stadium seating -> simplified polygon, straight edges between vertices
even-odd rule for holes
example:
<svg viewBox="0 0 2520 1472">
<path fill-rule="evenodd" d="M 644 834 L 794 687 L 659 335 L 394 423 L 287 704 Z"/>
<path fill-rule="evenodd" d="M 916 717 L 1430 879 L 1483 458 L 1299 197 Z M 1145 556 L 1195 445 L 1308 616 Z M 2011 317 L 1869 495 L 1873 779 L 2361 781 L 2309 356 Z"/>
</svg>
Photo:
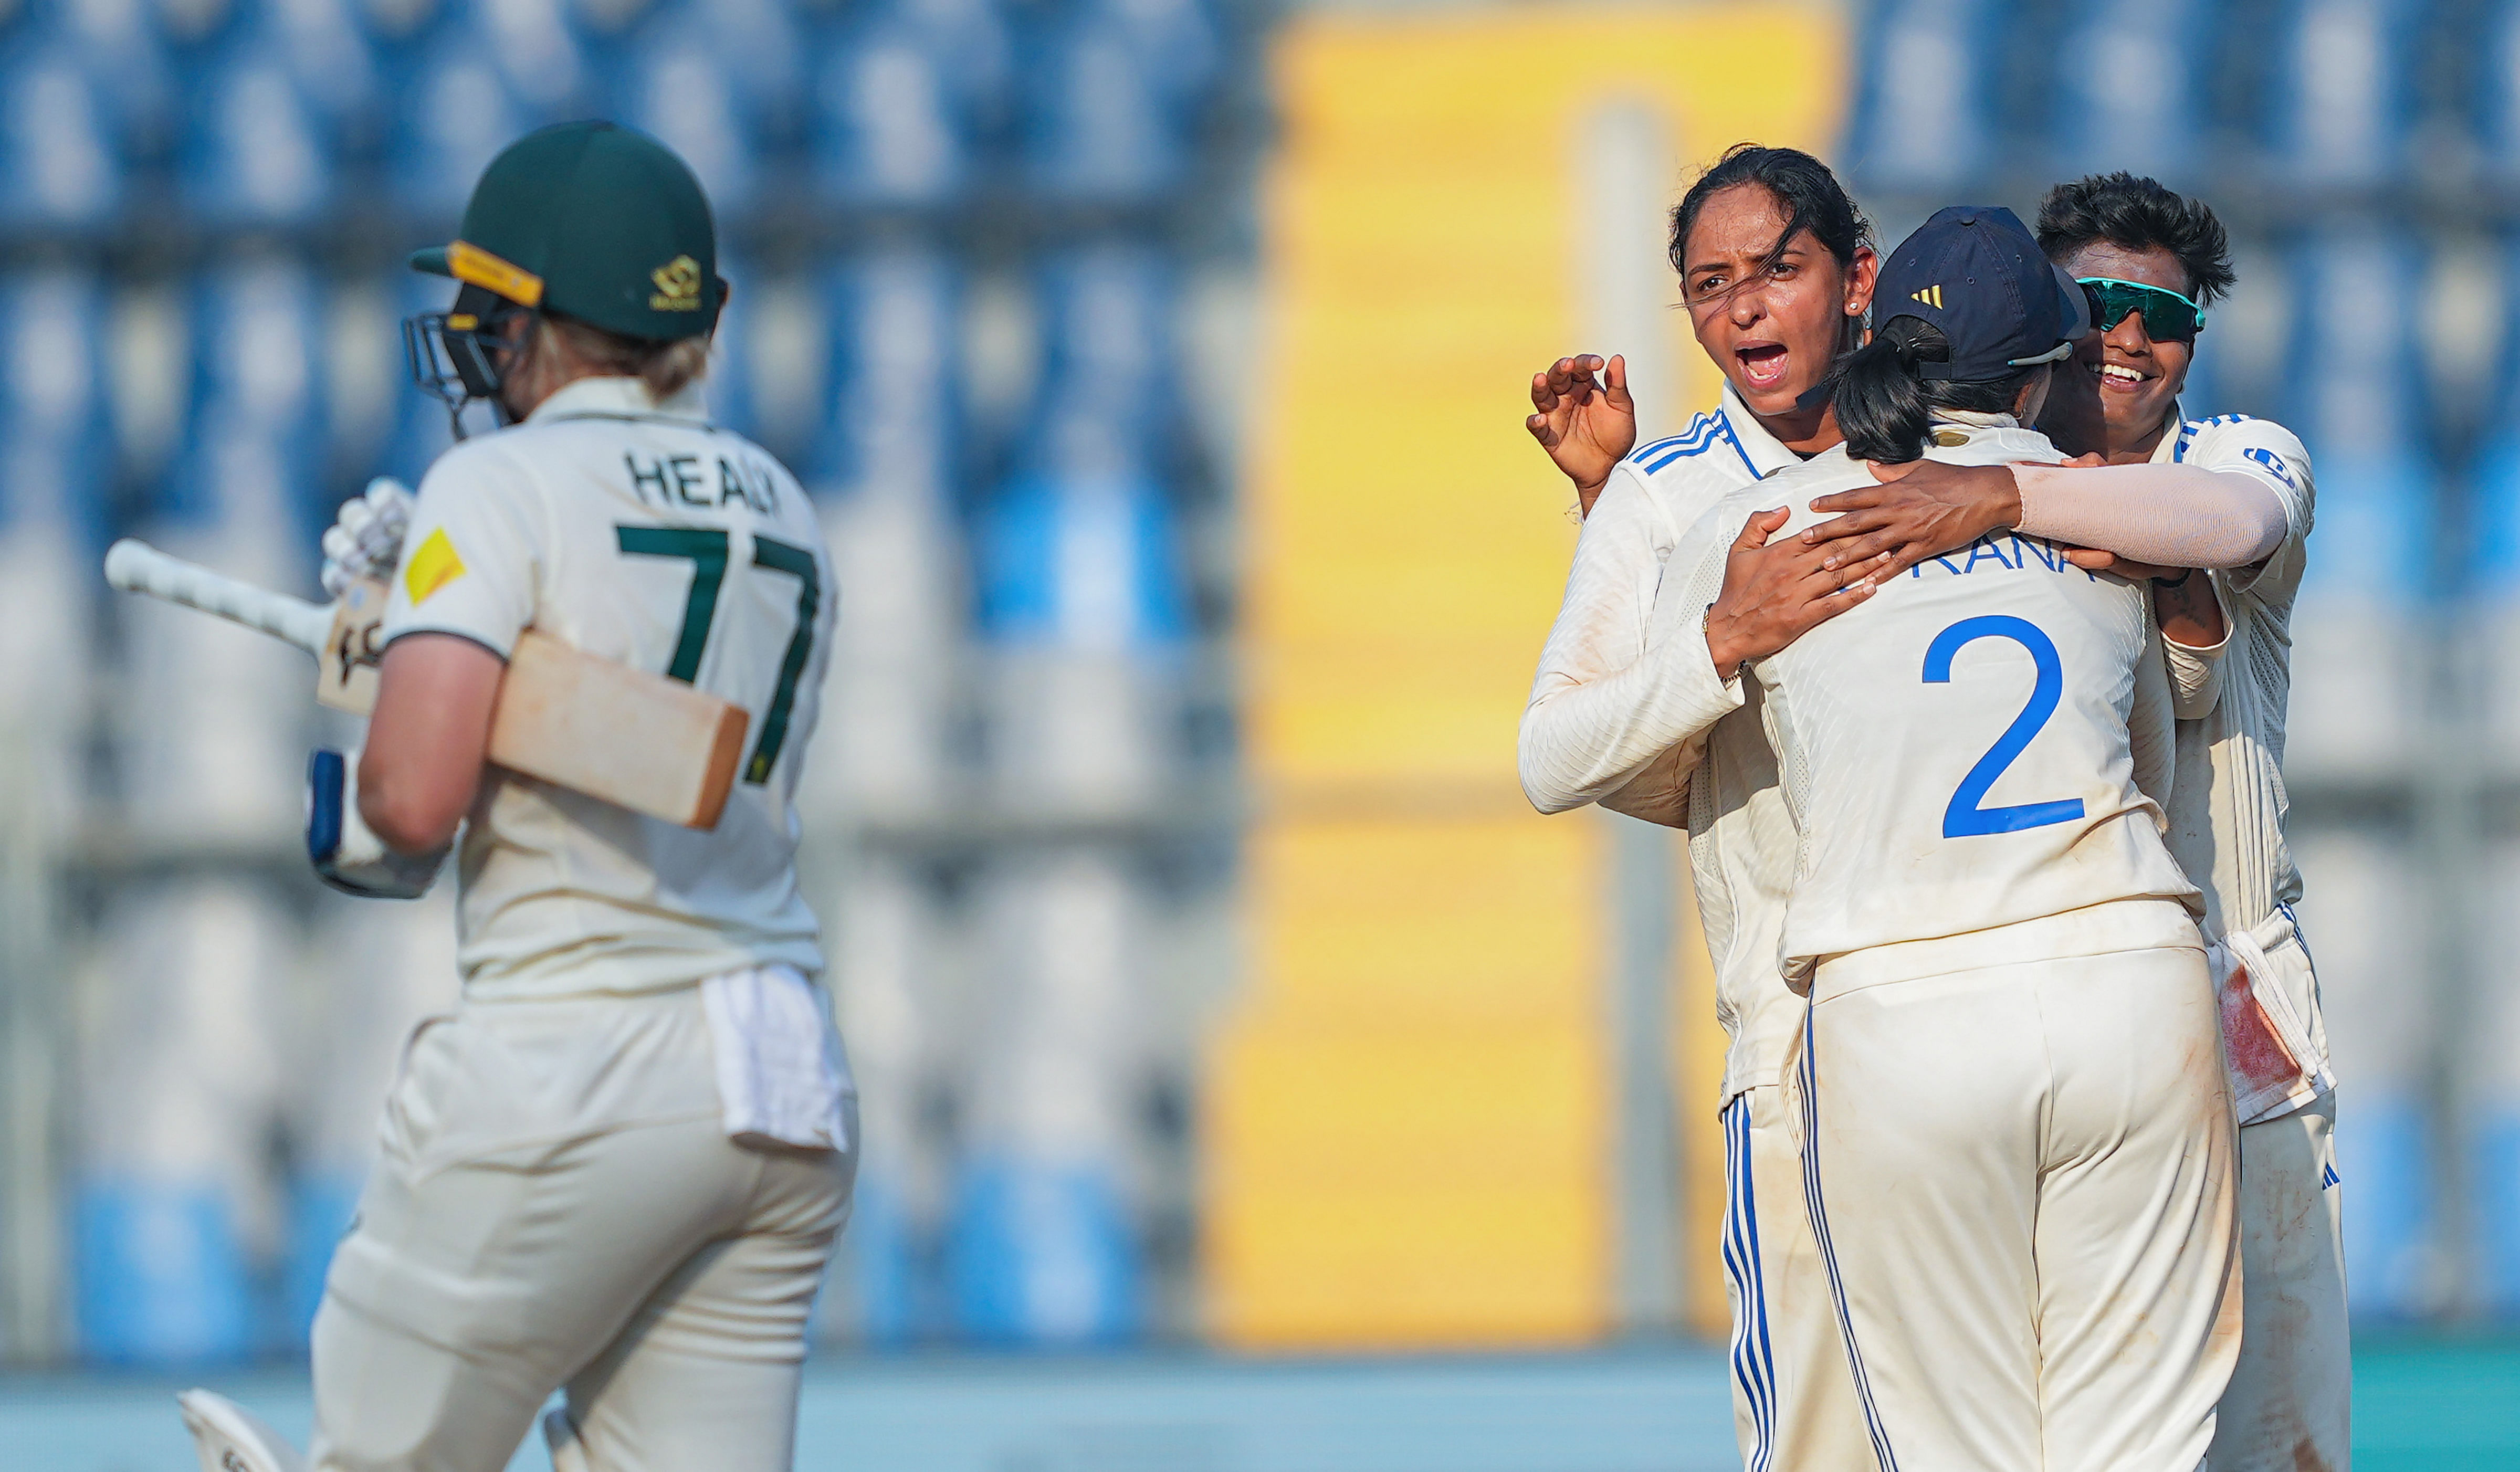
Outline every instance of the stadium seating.
<svg viewBox="0 0 2520 1472">
<path fill-rule="evenodd" d="M 834 28 L 819 59 L 811 137 L 814 172 L 819 188 L 833 201 L 856 205 L 899 206 L 943 204 L 970 187 L 983 166 L 979 155 L 984 132 L 1000 109 L 1007 72 L 1005 32 L 985 6 L 950 13 L 932 1 L 922 9 L 908 5 L 870 8 L 864 15 Z"/>
<path fill-rule="evenodd" d="M 1991 63 L 2007 7 L 1985 0 L 1887 0 L 1867 9 L 1858 46 L 1867 63 L 1860 75 L 1846 159 L 1853 171 L 1872 188 L 1943 194 L 1975 180 L 1998 147 Z"/>
<path fill-rule="evenodd" d="M 1 286 L 0 699 L 111 711 L 98 690 L 154 689 L 150 709 L 61 733 L 53 762 L 102 746 L 110 799 L 270 873 L 287 861 L 307 724 L 300 657 L 167 610 L 113 603 L 110 641 L 83 627 L 97 609 L 24 570 L 87 564 L 110 532 L 135 532 L 304 593 L 319 522 L 373 472 L 417 478 L 449 441 L 443 410 L 389 372 L 390 412 L 330 413 L 337 340 L 377 348 L 383 315 L 444 308 L 453 289 L 402 268 L 409 247 L 449 239 L 472 182 L 500 146 L 536 124 L 602 113 L 651 129 L 685 153 L 713 194 L 737 289 L 709 387 L 715 415 L 791 458 L 840 557 L 845 616 L 803 801 L 872 1148 L 829 1332 L 885 1345 L 959 1335 L 1015 1344 L 1104 1342 L 1178 1329 L 1144 1118 L 1147 990 L 1180 879 L 1147 814 L 1185 781 L 1182 695 L 1213 634 L 1193 619 L 1189 551 L 1213 540 L 1180 335 L 1195 267 L 1247 249 L 1238 98 L 1257 89 L 1250 7 L 1191 0 L 176 0 L 160 5 L 24 0 L 0 21 L 0 230 L 28 271 Z M 1396 178 L 1372 164 L 1389 119 L 1361 99 L 1436 62 L 1365 26 L 1303 52 L 1276 97 L 1355 128 L 1262 227 L 1278 264 L 1372 261 L 1408 290 L 1358 300 L 1306 276 L 1281 324 L 1326 353 L 1268 379 L 1288 400 L 1255 468 L 1250 613 L 1249 781 L 1271 803 L 1247 842 L 1256 980 L 1203 1075 L 1204 1276 L 1221 1333 L 1240 1344 L 1580 1338 L 1600 1326 L 1597 1182 L 1552 1174 L 1510 1220 L 1468 1198 L 1497 1128 L 1552 1161 L 1594 1148 L 1590 886 L 1606 861 L 1598 830 L 1520 815 L 1499 753 L 1562 560 L 1553 510 L 1528 523 L 1527 447 L 1478 435 L 1563 313 L 1486 297 L 1459 257 L 1557 251 L 1563 200 L 1512 192 L 1479 109 L 1422 146 L 1457 162 Z M 1960 197 L 2027 201 L 2055 174 L 2136 167 L 2221 200 L 2248 246 L 2283 249 L 2292 282 L 2280 384 L 2225 375 L 2211 335 L 2188 410 L 2273 412 L 2308 436 L 2319 470 L 2319 533 L 2298 621 L 2292 779 L 2347 1106 L 2357 1310 L 2388 1317 L 2430 1311 L 2452 1236 L 2430 1193 L 2461 1155 L 2487 1296 L 2519 1315 L 2520 1083 L 2480 1064 L 2474 1137 L 2441 1137 L 2431 1046 L 2404 919 L 2425 902 L 2401 819 L 2428 705 L 2409 648 L 2438 610 L 2442 528 L 2480 528 L 2458 589 L 2492 646 L 2491 764 L 2520 752 L 2520 399 L 2499 407 L 2471 467 L 2437 463 L 2407 321 L 2351 304 L 2421 272 L 2420 236 L 2369 202 L 2405 185 L 2419 100 L 2409 0 L 1871 1 L 1801 91 L 1699 67 L 1709 31 L 1614 20 L 1572 61 L 1535 33 L 1434 50 L 1504 98 L 1655 97 L 1690 160 L 1743 135 L 1806 143 L 1844 164 L 1887 230 Z M 135 1365 L 258 1352 L 308 1310 L 365 1145 L 337 1129 L 382 1090 L 382 1038 L 443 967 L 379 978 L 368 1011 L 274 998 L 271 978 L 422 936 L 168 860 L 165 878 L 97 878 L 107 923 L 79 958 L 127 1048 L 87 1039 L 71 1182 L 85 1352 Z M 1392 547 L 1341 478 L 1358 435 L 1337 426 L 1368 358 L 1428 406 L 1381 479 L 1491 518 Z M 132 322 L 171 291 L 189 369 L 171 453 L 146 440 Z M 2498 63 L 2454 98 L 2494 179 L 2520 171 L 2520 90 Z M 230 1077 L 190 1067 L 242 1019 L 344 1037 L 338 1060 L 243 1050 Z M 1436 1280 L 1510 1254 L 1542 1263 L 1527 1298 L 1466 1321 Z M 2480 57 L 2520 39 L 2520 3 L 2481 7 Z M 2520 978 L 2480 976 L 2478 1036 L 2496 1032 Z M 1459 1092 L 1470 1072 L 1523 1080 L 1511 1101 Z M 1369 1179 L 1377 1150 L 1423 1166 Z"/>
<path fill-rule="evenodd" d="M 1174 0 L 1127 5 L 1111 0 L 1080 0 L 1036 25 L 1027 36 L 1022 106 L 1022 155 L 1027 188 L 1044 198 L 1069 202 L 1106 204 L 1146 203 L 1186 181 L 1194 156 L 1196 110 L 1213 66 L 1214 35 L 1196 0 Z"/>
<path fill-rule="evenodd" d="M 32 26 L 0 44 L 0 224 L 15 230 L 90 228 L 111 220 L 122 202 L 125 173 L 117 119 L 96 72 L 74 40 L 51 26 Z"/>
<path fill-rule="evenodd" d="M 2185 44 L 2163 46 L 2157 38 L 2198 36 L 2207 7 L 2196 0 L 2134 0 L 2133 4 L 2088 0 L 2070 7 L 2074 16 L 2054 53 L 2054 161 L 2058 178 L 2122 169 L 2181 181 L 2190 177 L 2200 145 L 2198 94 L 2207 58 L 2200 48 Z"/>
<path fill-rule="evenodd" d="M 2276 39 L 2281 61 L 2267 90 L 2267 141 L 2288 174 L 2298 181 L 2323 186 L 2369 187 L 2384 184 L 2403 166 L 2407 125 L 2412 103 L 2405 5 L 2399 0 L 2294 0 Z"/>
<path fill-rule="evenodd" d="M 280 227 L 312 225 L 333 202 L 337 187 L 335 139 L 298 74 L 252 28 L 244 28 L 212 46 L 204 65 L 190 74 L 178 180 L 187 210 L 211 225 Z"/>
</svg>

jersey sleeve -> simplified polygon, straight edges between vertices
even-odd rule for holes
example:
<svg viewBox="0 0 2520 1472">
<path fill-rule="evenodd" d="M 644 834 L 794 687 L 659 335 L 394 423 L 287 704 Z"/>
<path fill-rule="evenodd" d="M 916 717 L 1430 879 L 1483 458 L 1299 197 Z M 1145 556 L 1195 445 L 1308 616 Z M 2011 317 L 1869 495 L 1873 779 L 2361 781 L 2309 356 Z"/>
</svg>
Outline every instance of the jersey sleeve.
<svg viewBox="0 0 2520 1472">
<path fill-rule="evenodd" d="M 1526 796 L 1543 812 L 1566 811 L 1627 786 L 1646 764 L 1672 747 L 1701 737 L 1717 719 L 1743 703 L 1739 683 L 1718 678 L 1703 634 L 1703 610 L 1721 585 L 1723 542 L 1715 542 L 1714 584 L 1701 591 L 1698 549 L 1716 511 L 1682 537 L 1662 565 L 1649 605 L 1640 592 L 1654 580 L 1659 515 L 1635 473 L 1622 468 L 1605 490 L 1585 529 L 1560 614 L 1550 636 L 1521 725 L 1517 761 Z M 1685 787 L 1680 774 L 1667 781 Z"/>
<path fill-rule="evenodd" d="M 442 457 L 423 480 L 382 621 L 384 643 L 412 633 L 443 633 L 469 639 L 507 659 L 519 634 L 534 622 L 540 572 L 548 553 L 544 519 L 537 512 L 531 478 L 498 455 L 458 451 Z"/>
<path fill-rule="evenodd" d="M 2216 602 L 2224 632 L 2222 639 L 2208 647 L 2183 645 L 2162 634 L 2160 644 L 2170 678 L 2176 717 L 2181 720 L 2197 720 L 2210 713 L 2221 697 L 2225 658 L 2229 648 L 2234 622 L 2223 582 L 2209 574 L 2206 582 Z M 2159 614 L 2155 613 L 2155 628 L 2159 628 Z"/>
<path fill-rule="evenodd" d="M 2180 432 L 2186 443 L 2179 458 L 2182 463 L 2217 471 L 2250 475 L 2272 490 L 2284 509 L 2285 534 L 2273 553 L 2257 563 L 2221 572 L 2217 580 L 2231 593 L 2242 597 L 2289 599 L 2288 590 L 2299 582 L 2314 513 L 2315 490 L 2310 454 L 2293 432 L 2271 421 L 2234 415 L 2183 424 Z"/>
<path fill-rule="evenodd" d="M 2146 647 L 2136 666 L 2129 721 L 2129 736 L 2135 786 L 2151 804 L 2156 830 L 2167 831 L 2170 795 L 2176 776 L 2175 697 L 2171 673 L 2161 653 L 2165 641 L 2157 628 L 2148 627 L 2145 634 Z"/>
<path fill-rule="evenodd" d="M 1667 748 L 1637 771 L 1626 783 L 1598 800 L 1603 809 L 1663 826 L 1686 829 L 1688 816 L 1690 783 L 1707 751 L 1707 736 L 1701 736 Z"/>
</svg>

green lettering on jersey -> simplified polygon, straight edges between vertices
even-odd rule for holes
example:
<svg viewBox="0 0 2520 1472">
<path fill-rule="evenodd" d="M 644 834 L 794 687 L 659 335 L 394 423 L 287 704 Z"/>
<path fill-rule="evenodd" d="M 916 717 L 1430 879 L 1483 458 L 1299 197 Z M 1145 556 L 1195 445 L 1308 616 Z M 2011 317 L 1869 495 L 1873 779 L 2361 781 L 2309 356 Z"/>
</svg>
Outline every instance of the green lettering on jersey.
<svg viewBox="0 0 2520 1472">
<path fill-rule="evenodd" d="M 819 573 L 813 555 L 806 549 L 764 537 L 755 537 L 753 563 L 800 579 L 796 628 L 786 651 L 772 702 L 764 716 L 760 736 L 743 773 L 746 783 L 765 783 L 783 748 L 801 677 L 809 661 L 820 600 Z"/>
<path fill-rule="evenodd" d="M 618 547 L 624 555 L 689 558 L 696 564 L 678 641 L 666 676 L 687 685 L 694 681 L 704 650 L 729 558 L 729 537 L 726 531 L 680 528 L 617 526 Z"/>
</svg>

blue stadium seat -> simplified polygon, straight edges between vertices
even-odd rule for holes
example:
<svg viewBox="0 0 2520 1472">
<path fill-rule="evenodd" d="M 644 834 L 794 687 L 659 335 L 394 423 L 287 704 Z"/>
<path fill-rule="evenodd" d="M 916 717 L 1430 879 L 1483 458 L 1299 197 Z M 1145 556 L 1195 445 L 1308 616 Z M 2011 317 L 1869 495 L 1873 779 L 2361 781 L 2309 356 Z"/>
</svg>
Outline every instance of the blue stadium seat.
<svg viewBox="0 0 2520 1472">
<path fill-rule="evenodd" d="M 648 51 L 678 44 L 704 60 L 717 72 L 717 81 L 755 137 L 784 139 L 791 132 L 804 97 L 812 58 L 797 12 L 820 9 L 791 0 L 655 0 L 614 45 L 615 50 Z"/>
<path fill-rule="evenodd" d="M 995 644 L 1073 650 L 1167 653 L 1188 637 L 1187 600 L 1171 505 L 1155 477 L 1154 451 L 1132 412 L 1100 408 L 1079 392 L 1057 395 L 1013 477 L 988 500 L 977 530 L 976 583 L 982 634 Z"/>
<path fill-rule="evenodd" d="M 315 222 L 333 202 L 336 183 L 333 136 L 293 69 L 250 27 L 242 27 L 212 47 L 202 66 L 191 72 L 187 119 L 179 166 L 179 185 L 186 207 L 204 223 L 235 226 L 299 226 Z"/>
<path fill-rule="evenodd" d="M 2520 1318 L 2520 974 L 2500 937 L 2501 918 L 2520 887 L 2520 866 L 2505 845 L 2486 880 L 2486 901 L 2472 941 L 2479 1000 L 2467 1020 L 2479 1041 L 2468 1052 L 2477 1071 L 2464 1095 L 2472 1104 L 2465 1164 L 2472 1187 L 2468 1224 L 2483 1274 L 2482 1298 L 2491 1314 Z M 2514 299 L 2505 321 L 2501 398 L 2472 458 L 2467 510 L 2472 533 L 2463 588 L 2462 629 L 2483 650 L 2486 763 L 2491 771 L 2507 772 L 2520 760 L 2520 299 Z M 2509 10 L 2504 35 L 2520 41 L 2520 7 Z M 2510 265 L 2520 267 L 2520 240 L 2506 245 Z M 2498 106 L 2512 107 L 2517 89 L 2498 99 Z M 2520 148 L 2501 156 L 2520 165 Z M 2505 141 L 2520 146 L 2520 134 L 2508 134 Z M 2511 86 L 2497 67 L 2498 85 Z"/>
<path fill-rule="evenodd" d="M 1129 1182 L 1144 1176 L 1136 1159 L 1138 1041 L 1148 898 L 1128 857 L 1107 845 L 1078 844 L 997 856 L 972 886 L 986 951 L 989 1018 L 968 1050 L 963 1159 L 958 1162 L 945 1257 L 955 1325 L 985 1344 L 1074 1348 L 1129 1342 L 1146 1332 L 1148 1304 L 1145 1239 Z"/>
<path fill-rule="evenodd" d="M 2313 238 L 2295 256 L 2296 330 L 2285 422 L 2303 434 L 2316 459 L 2321 545 L 2305 581 L 2305 596 L 2350 593 L 2394 606 L 2412 606 L 2432 599 L 2437 468 L 2426 440 L 2417 397 L 2425 375 L 2410 329 L 2403 315 L 2352 309 L 2352 303 L 2420 277 L 2423 262 L 2409 242 L 2346 225 Z"/>
<path fill-rule="evenodd" d="M 2411 32 L 2405 0 L 2292 0 L 2274 39 L 2281 60 L 2267 91 L 2267 139 L 2288 173 L 2303 182 L 2344 187 L 2380 185 L 2392 179 L 2401 165 L 2413 98 L 2408 76 Z"/>
<path fill-rule="evenodd" d="M 13 229 L 92 228 L 111 220 L 122 205 L 125 170 L 116 117 L 87 49 L 60 25 L 37 22 L 22 25 L 0 46 L 0 225 Z"/>
<path fill-rule="evenodd" d="M 156 511 L 163 518 L 207 530 L 229 524 L 289 539 L 273 555 L 292 571 L 312 570 L 316 538 L 332 513 L 319 480 L 324 460 L 324 336 L 322 304 L 316 281 L 304 261 L 277 253 L 246 256 L 203 269 L 194 284 L 190 332 L 194 355 L 186 448 Z"/>
<path fill-rule="evenodd" d="M 1150 452 L 1160 457 L 1167 448 L 1162 442 L 1182 408 L 1175 392 L 1178 345 L 1174 322 L 1177 285 L 1170 265 L 1151 249 L 1126 245 L 1099 245 L 1047 255 L 1036 270 L 1044 345 L 1040 416 L 1055 414 L 1085 393 L 1124 409 L 1136 433 L 1149 437 Z"/>
<path fill-rule="evenodd" d="M 87 71 L 115 127 L 129 147 L 147 150 L 172 135 L 178 102 L 177 78 L 157 6 L 87 3 L 77 0 L 29 0 L 17 38 L 48 37 L 69 46 Z"/>
<path fill-rule="evenodd" d="M 960 477 L 963 437 L 957 389 L 961 285 L 946 258 L 926 250 L 907 249 L 838 260 L 825 272 L 824 290 L 831 335 L 824 433 L 810 460 L 810 482 L 820 490 L 847 493 L 876 482 L 942 505 L 955 493 Z"/>
<path fill-rule="evenodd" d="M 2058 173 L 2067 177 L 2120 169 L 2172 181 L 2186 177 L 2193 165 L 2199 140 L 2198 74 L 2207 57 L 2188 41 L 2202 31 L 2202 0 L 2080 0 L 2058 52 L 2053 131 Z"/>
<path fill-rule="evenodd" d="M 2494 606 L 2520 609 L 2520 297 L 2510 301 L 2503 333 L 2502 393 L 2472 461 L 2471 539 L 2463 591 L 2471 598 Z M 2505 245 L 2506 269 L 2520 269 L 2520 238 Z M 2511 8 L 2515 36 L 2520 36 L 2520 5 Z"/>
<path fill-rule="evenodd" d="M 2422 369 L 2403 315 L 2359 310 L 2352 304 L 2420 277 L 2420 259 L 2405 241 L 2350 225 L 2319 233 L 2293 259 L 2296 335 L 2287 356 L 2295 371 L 2281 419 L 2304 435 L 2315 461 L 2318 528 L 2291 625 L 2294 650 L 2286 769 L 2294 782 L 2367 782 L 2408 778 L 2422 744 L 2427 698 L 2424 662 L 2407 655 L 2423 646 L 2424 610 L 2437 600 L 2437 473 L 2415 403 Z M 2361 859 L 2301 861 L 2338 1075 L 2352 1081 L 2346 1122 L 2337 1130 L 2339 1165 L 2353 1203 L 2346 1250 L 2354 1312 L 2365 1319 L 2412 1316 L 2430 1309 L 2438 1245 L 2431 1205 L 2437 1144 L 2430 1121 L 2431 1060 L 2422 1024 L 2423 1001 L 2407 993 L 2408 950 L 2378 937 L 2406 935 L 2421 906 L 2408 904 L 2394 870 L 2409 862 L 2402 851 Z"/>
<path fill-rule="evenodd" d="M 2004 9 L 1989 0 L 1887 0 L 1867 10 L 1855 54 L 1862 67 L 1845 151 L 1853 175 L 1866 189 L 1932 192 L 1958 188 L 1978 178 L 2000 134 L 1994 119 L 1996 42 Z"/>
<path fill-rule="evenodd" d="M 829 198 L 851 204 L 911 206 L 946 203 L 969 188 L 979 170 L 982 145 L 1003 108 L 1010 57 L 1005 29 L 984 0 L 896 0 L 877 5 L 833 28 L 819 54 L 809 146 L 817 185 Z"/>
<path fill-rule="evenodd" d="M 380 73 L 369 38 L 359 22 L 356 0 L 291 0 L 287 3 L 246 7 L 241 18 L 260 47 L 281 59 L 298 82 L 301 92 L 334 128 L 363 122 L 380 99 Z"/>
<path fill-rule="evenodd" d="M 592 76 L 577 40 L 563 22 L 559 0 L 525 0 L 510 5 L 484 0 L 450 0 L 448 11 L 431 25 L 391 80 L 398 104 L 385 148 L 386 178 L 394 202 L 404 210 L 453 224 L 478 176 L 499 151 L 528 130 L 584 110 Z"/>
<path fill-rule="evenodd" d="M 112 454 L 105 358 L 105 298 L 96 277 L 80 269 L 53 268 L 16 274 L 0 284 L 0 441 L 10 448 L 0 459 L 0 537 L 22 535 L 31 528 L 51 528 L 61 534 L 71 557 L 100 552 L 110 525 Z"/>
<path fill-rule="evenodd" d="M 1187 180 L 1195 148 L 1194 125 L 1218 60 L 1213 24 L 1193 0 L 1171 0 L 1125 7 L 1105 0 L 1085 0 L 1044 23 L 1026 42 L 1021 149 L 1024 180 L 1031 192 L 1046 199 L 1088 203 L 1129 203 L 1148 201 Z"/>
<path fill-rule="evenodd" d="M 1042 376 L 1025 446 L 1018 453 L 1013 477 L 989 501 L 979 531 L 977 587 L 984 632 L 993 639 L 1062 644 L 1081 638 L 1099 647 L 1116 636 L 1123 647 L 1164 647 L 1186 637 L 1185 598 L 1172 538 L 1170 503 L 1161 487 L 1179 404 L 1175 396 L 1174 289 L 1168 264 L 1151 251 L 1128 245 L 1097 245 L 1051 256 L 1037 272 L 1044 346 Z M 1087 530 L 1126 541 L 1128 552 L 1073 560 L 1060 549 Z M 1084 566 L 1126 579 L 1125 598 L 1114 599 L 1115 589 L 1062 586 L 1062 580 Z M 1080 617 L 1111 619 L 1124 607 L 1126 618 L 1087 636 L 1070 621 Z"/>
<path fill-rule="evenodd" d="M 747 108 L 738 79 L 742 67 L 717 50 L 714 15 L 700 8 L 675 8 L 654 14 L 624 46 L 609 78 L 612 115 L 660 139 L 679 154 L 698 175 L 714 207 L 722 213 L 741 211 L 754 201 L 761 144 L 757 118 Z"/>
<path fill-rule="evenodd" d="M 985 499 L 976 523 L 974 555 L 979 632 L 989 651 L 991 779 L 1011 802 L 1060 811 L 1141 812 L 1163 800 L 1178 757 L 1178 669 L 1192 630 L 1174 506 L 1162 483 L 1172 421 L 1172 284 L 1160 259 L 1127 247 L 1095 247 L 1053 258 L 1040 270 L 1045 370 L 1012 476 Z M 1034 1021 L 983 1046 L 973 1066 L 973 1116 L 949 1232 L 948 1271 L 958 1326 L 981 1340 L 1033 1345 L 1123 1342 L 1143 1332 L 1147 1314 L 1143 1236 L 1126 1183 L 1139 1176 L 1127 1036 L 1140 959 L 1132 948 L 1139 884 L 1113 853 L 1084 845 L 1058 854 L 1005 859 L 983 877 L 980 903 L 1005 957 L 992 968 L 993 1007 Z M 1066 1120 L 1064 1134 L 1020 1127 L 1031 1117 Z"/>
</svg>

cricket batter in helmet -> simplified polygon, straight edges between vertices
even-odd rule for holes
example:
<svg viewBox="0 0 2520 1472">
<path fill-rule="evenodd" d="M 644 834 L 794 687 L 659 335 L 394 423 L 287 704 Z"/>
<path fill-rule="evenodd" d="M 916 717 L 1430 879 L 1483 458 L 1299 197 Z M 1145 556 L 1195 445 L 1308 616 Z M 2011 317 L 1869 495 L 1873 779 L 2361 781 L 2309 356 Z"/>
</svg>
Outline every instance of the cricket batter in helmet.
<svg viewBox="0 0 2520 1472">
<path fill-rule="evenodd" d="M 338 788 L 314 808 L 357 816 L 366 844 L 405 861 L 367 892 L 414 893 L 454 847 L 463 1004 L 414 1036 L 386 1107 L 377 1163 L 331 1267 L 312 1333 L 315 1413 L 310 1472 L 499 1472 L 539 1417 L 555 1465 L 572 1472 L 788 1472 L 808 1311 L 849 1203 L 855 1160 L 855 1093 L 822 989 L 819 926 L 796 885 L 796 777 L 815 730 L 838 600 L 816 511 L 792 475 L 760 447 L 711 423 L 698 381 L 724 296 L 707 201 L 688 167 L 652 138 L 603 122 L 537 131 L 503 152 L 478 183 L 456 240 L 412 261 L 459 282 L 453 309 L 406 325 L 414 377 L 455 412 L 487 399 L 504 426 L 446 449 L 400 512 L 361 497 L 328 542 L 329 575 L 387 582 L 376 704 L 362 753 L 319 765 Z M 590 669 L 689 686 L 744 713 L 728 797 L 713 820 L 677 824 L 489 762 L 490 731 L 526 631 L 568 646 Z M 200 1392 L 183 1403 L 206 1468 L 294 1472 L 294 1451 L 241 1408 Z M 588 716 L 582 756 L 626 769 L 659 749 L 652 730 Z M 591 677 L 562 697 L 597 712 Z"/>
</svg>

